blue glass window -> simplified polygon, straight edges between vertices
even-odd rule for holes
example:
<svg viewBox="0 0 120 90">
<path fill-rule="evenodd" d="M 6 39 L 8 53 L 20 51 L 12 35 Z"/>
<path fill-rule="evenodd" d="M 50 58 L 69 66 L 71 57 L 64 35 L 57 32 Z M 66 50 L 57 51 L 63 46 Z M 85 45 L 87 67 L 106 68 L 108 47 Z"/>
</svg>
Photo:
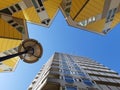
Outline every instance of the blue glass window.
<svg viewBox="0 0 120 90">
<path fill-rule="evenodd" d="M 85 77 L 87 75 L 82 72 L 78 72 L 78 75 Z"/>
<path fill-rule="evenodd" d="M 89 86 L 93 86 L 93 84 L 91 80 L 87 79 L 82 79 L 84 83 L 85 84 Z"/>
<path fill-rule="evenodd" d="M 63 65 L 67 65 L 67 63 L 66 62 L 62 62 Z"/>
<path fill-rule="evenodd" d="M 64 70 L 65 69 L 69 69 L 69 67 L 65 65 L 63 65 Z"/>
<path fill-rule="evenodd" d="M 74 83 L 74 81 L 72 77 L 70 76 L 64 76 L 66 82 L 69 83 Z"/>
<path fill-rule="evenodd" d="M 77 90 L 77 88 L 76 87 L 66 86 L 66 90 Z"/>
<path fill-rule="evenodd" d="M 77 65 L 77 67 L 75 67 L 75 69 L 80 71 L 80 69 Z"/>
<path fill-rule="evenodd" d="M 66 69 L 63 70 L 64 74 L 70 74 L 70 71 L 68 70 L 64 70 Z"/>
</svg>

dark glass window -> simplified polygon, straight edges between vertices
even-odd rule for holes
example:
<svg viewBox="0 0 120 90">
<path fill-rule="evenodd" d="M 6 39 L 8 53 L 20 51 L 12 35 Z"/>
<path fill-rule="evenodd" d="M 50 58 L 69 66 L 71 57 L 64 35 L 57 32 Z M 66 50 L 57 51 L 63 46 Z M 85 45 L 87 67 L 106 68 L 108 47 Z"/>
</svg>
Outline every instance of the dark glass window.
<svg viewBox="0 0 120 90">
<path fill-rule="evenodd" d="M 107 19 L 109 19 L 111 15 L 112 11 L 113 10 L 109 10 L 107 17 Z"/>
<path fill-rule="evenodd" d="M 36 0 L 32 0 L 32 2 L 36 9 L 37 7 L 38 9 L 38 6 L 36 2 L 34 1 Z"/>
<path fill-rule="evenodd" d="M 43 5 L 41 0 L 38 0 L 39 5 L 42 6 L 43 6 Z"/>
<path fill-rule="evenodd" d="M 91 80 L 87 79 L 82 79 L 84 83 L 85 84 L 89 86 L 93 86 L 93 84 Z"/>
<path fill-rule="evenodd" d="M 17 29 L 20 33 L 24 33 L 23 27 L 18 27 Z"/>
<path fill-rule="evenodd" d="M 108 34 L 106 33 L 108 32 L 112 29 L 110 28 L 107 29 L 103 31 L 104 34 Z"/>
<path fill-rule="evenodd" d="M 37 10 L 37 12 L 40 12 L 40 10 Z"/>
<path fill-rule="evenodd" d="M 14 21 L 13 20 L 9 20 L 8 23 L 13 23 Z"/>
<path fill-rule="evenodd" d="M 74 81 L 72 77 L 70 76 L 64 76 L 66 82 L 69 83 L 74 83 Z"/>
<path fill-rule="evenodd" d="M 113 20 L 115 14 L 117 10 L 117 8 L 116 8 L 109 10 L 109 11 L 107 15 L 107 18 L 106 23 L 107 23 Z"/>
<path fill-rule="evenodd" d="M 40 10 L 44 11 L 45 10 L 44 7 Z"/>
<path fill-rule="evenodd" d="M 17 4 L 15 5 L 18 10 L 21 10 L 21 7 Z"/>
<path fill-rule="evenodd" d="M 0 10 L 0 12 L 11 15 L 13 14 L 10 12 L 8 8 L 7 8 Z"/>
<path fill-rule="evenodd" d="M 70 12 L 70 8 L 68 8 L 64 10 L 66 11 L 64 12 L 69 13 Z"/>
<path fill-rule="evenodd" d="M 117 8 L 114 8 L 112 14 L 111 18 L 113 18 L 117 10 Z"/>
<path fill-rule="evenodd" d="M 69 3 L 66 3 L 66 6 L 71 5 L 71 2 L 67 2 Z"/>
<path fill-rule="evenodd" d="M 77 90 L 77 88 L 75 87 L 70 86 L 66 86 L 66 90 Z"/>
<path fill-rule="evenodd" d="M 15 8 L 12 6 L 10 7 L 13 12 L 16 12 Z"/>
<path fill-rule="evenodd" d="M 50 19 L 47 19 L 47 23 L 51 22 L 50 21 Z"/>
<path fill-rule="evenodd" d="M 19 25 L 18 24 L 16 23 L 11 26 L 15 27 Z"/>
</svg>

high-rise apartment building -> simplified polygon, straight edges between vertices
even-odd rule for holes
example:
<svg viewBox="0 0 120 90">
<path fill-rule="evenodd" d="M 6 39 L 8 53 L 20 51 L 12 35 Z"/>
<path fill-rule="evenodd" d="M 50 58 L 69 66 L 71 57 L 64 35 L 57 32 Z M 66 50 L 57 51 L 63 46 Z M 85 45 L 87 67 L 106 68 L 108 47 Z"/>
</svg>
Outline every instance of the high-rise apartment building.
<svg viewBox="0 0 120 90">
<path fill-rule="evenodd" d="M 69 25 L 85 30 L 98 33 L 99 34 L 106 34 L 119 23 L 120 23 L 120 0 L 62 0 L 61 7 L 61 9 Z"/>
<path fill-rule="evenodd" d="M 59 53 L 55 53 L 48 61 L 38 73 L 35 78 L 32 82 L 28 89 L 29 90 L 120 90 L 120 76 L 114 71 L 95 61 L 85 57 L 76 56 L 65 54 Z"/>
</svg>

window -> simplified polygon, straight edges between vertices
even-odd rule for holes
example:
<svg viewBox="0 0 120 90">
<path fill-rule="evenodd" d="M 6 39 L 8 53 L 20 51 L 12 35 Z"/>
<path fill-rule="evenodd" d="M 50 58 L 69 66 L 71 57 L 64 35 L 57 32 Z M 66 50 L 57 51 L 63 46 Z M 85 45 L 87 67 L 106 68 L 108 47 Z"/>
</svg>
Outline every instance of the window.
<svg viewBox="0 0 120 90">
<path fill-rule="evenodd" d="M 35 84 L 36 82 L 37 81 L 33 81 L 32 84 Z"/>
<path fill-rule="evenodd" d="M 79 67 L 77 67 L 79 66 L 75 67 L 75 69 L 81 71 Z"/>
<path fill-rule="evenodd" d="M 3 52 L 6 56 L 9 55 L 10 55 L 8 51 L 4 52 Z"/>
<path fill-rule="evenodd" d="M 106 34 L 111 30 L 111 28 L 107 28 L 109 29 L 103 30 L 103 33 Z"/>
<path fill-rule="evenodd" d="M 115 14 L 117 10 L 117 8 L 115 8 L 110 10 L 109 10 L 106 17 L 106 23 L 107 23 L 113 20 Z"/>
<path fill-rule="evenodd" d="M 9 69 L 5 69 L 4 71 L 12 71 L 12 68 L 7 68 Z"/>
<path fill-rule="evenodd" d="M 13 23 L 14 21 L 13 20 L 9 20 L 8 23 Z"/>
<path fill-rule="evenodd" d="M 40 12 L 40 10 L 37 10 L 37 12 Z"/>
<path fill-rule="evenodd" d="M 16 23 L 11 26 L 15 27 L 19 25 L 18 24 Z"/>
<path fill-rule="evenodd" d="M 67 63 L 66 62 L 62 62 L 63 65 L 67 65 Z"/>
<path fill-rule="evenodd" d="M 15 8 L 12 6 L 9 8 L 14 12 L 16 12 Z"/>
<path fill-rule="evenodd" d="M 68 70 L 63 69 L 64 74 L 70 74 L 70 71 Z"/>
<path fill-rule="evenodd" d="M 38 2 L 41 8 L 42 5 L 43 7 L 42 1 L 40 0 L 38 0 Z"/>
<path fill-rule="evenodd" d="M 23 27 L 18 27 L 17 29 L 20 33 L 24 33 Z"/>
<path fill-rule="evenodd" d="M 45 7 L 41 8 L 42 11 L 46 10 L 43 8 Z"/>
<path fill-rule="evenodd" d="M 67 2 L 69 3 L 66 3 L 66 7 L 67 6 L 71 5 L 71 2 Z"/>
<path fill-rule="evenodd" d="M 28 90 L 32 90 L 32 86 L 31 88 L 30 86 Z"/>
<path fill-rule="evenodd" d="M 70 76 L 64 76 L 66 82 L 69 83 L 74 83 L 74 81 L 72 77 Z"/>
<path fill-rule="evenodd" d="M 16 8 L 19 10 L 21 10 L 21 7 L 17 4 L 15 4 Z"/>
<path fill-rule="evenodd" d="M 66 89 L 64 90 L 77 90 L 77 88 L 75 87 L 70 86 L 66 86 Z"/>
<path fill-rule="evenodd" d="M 66 65 L 63 65 L 64 70 L 65 69 L 69 69 L 70 68 Z"/>
<path fill-rule="evenodd" d="M 47 20 L 44 20 L 40 23 L 44 24 L 49 25 L 50 19 L 45 19 Z"/>
<path fill-rule="evenodd" d="M 36 0 L 32 0 L 32 2 L 36 9 L 37 7 L 38 9 L 38 6 L 36 2 L 34 1 Z"/>
<path fill-rule="evenodd" d="M 6 8 L 1 10 L 0 11 L 1 12 L 7 14 L 12 15 L 12 14 L 8 8 Z"/>
<path fill-rule="evenodd" d="M 86 26 L 91 23 L 95 21 L 97 19 L 95 17 L 92 17 L 88 18 L 88 19 L 81 22 L 78 22 L 78 25 L 82 26 Z"/>
<path fill-rule="evenodd" d="M 91 80 L 87 79 L 82 79 L 84 83 L 85 84 L 89 86 L 93 86 L 93 84 Z"/>
<path fill-rule="evenodd" d="M 117 10 L 117 8 L 115 8 L 114 7 L 113 12 L 111 17 L 113 18 Z"/>
<path fill-rule="evenodd" d="M 82 72 L 78 72 L 78 75 L 85 77 L 86 75 Z"/>
<path fill-rule="evenodd" d="M 70 8 L 66 8 L 65 10 L 66 14 L 70 13 Z"/>
</svg>

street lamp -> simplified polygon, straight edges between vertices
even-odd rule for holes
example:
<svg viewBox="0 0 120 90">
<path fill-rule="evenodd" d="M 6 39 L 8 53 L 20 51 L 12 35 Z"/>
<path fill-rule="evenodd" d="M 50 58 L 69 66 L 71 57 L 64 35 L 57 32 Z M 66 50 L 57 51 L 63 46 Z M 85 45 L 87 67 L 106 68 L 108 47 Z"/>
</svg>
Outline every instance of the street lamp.
<svg viewBox="0 0 120 90">
<path fill-rule="evenodd" d="M 14 54 L 1 57 L 0 58 L 0 62 L 3 61 L 4 61 L 11 58 L 18 56 L 25 62 L 28 63 L 33 63 L 39 60 L 39 59 L 42 55 L 43 51 L 42 47 L 40 43 L 37 43 L 39 42 L 33 39 L 27 39 L 23 41 L 18 47 L 18 53 L 16 53 Z"/>
</svg>

